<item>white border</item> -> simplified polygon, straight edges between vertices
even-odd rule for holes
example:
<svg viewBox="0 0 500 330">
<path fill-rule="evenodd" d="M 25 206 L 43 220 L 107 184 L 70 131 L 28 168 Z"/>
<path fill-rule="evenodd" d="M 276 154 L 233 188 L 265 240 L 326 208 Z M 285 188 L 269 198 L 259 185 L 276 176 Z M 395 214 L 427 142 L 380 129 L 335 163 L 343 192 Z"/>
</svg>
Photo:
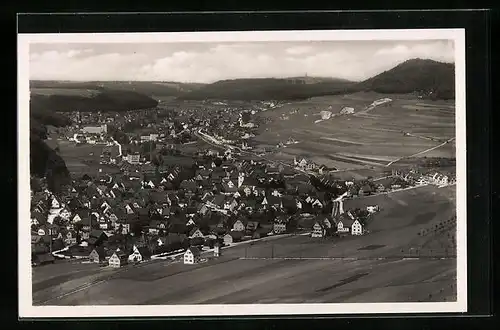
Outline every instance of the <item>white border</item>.
<svg viewBox="0 0 500 330">
<path fill-rule="evenodd" d="M 19 273 L 19 317 L 77 317 L 202 316 L 243 315 L 341 314 L 418 313 L 455 312 L 467 312 L 467 304 L 466 195 L 466 137 L 465 106 L 465 29 L 414 29 L 412 30 L 331 30 L 309 31 L 274 31 L 216 32 L 162 33 L 110 33 L 88 34 L 18 34 L 18 41 L 18 187 L 19 241 L 18 245 Z M 74 307 L 32 306 L 31 253 L 29 247 L 30 236 L 29 215 L 30 184 L 29 165 L 29 43 L 122 43 L 209 42 L 295 41 L 402 40 L 442 40 L 444 39 L 454 40 L 455 50 L 456 104 L 457 214 L 457 301 L 437 303 L 401 303 L 269 304 L 223 305 L 189 305 L 149 306 L 78 306 Z"/>
</svg>

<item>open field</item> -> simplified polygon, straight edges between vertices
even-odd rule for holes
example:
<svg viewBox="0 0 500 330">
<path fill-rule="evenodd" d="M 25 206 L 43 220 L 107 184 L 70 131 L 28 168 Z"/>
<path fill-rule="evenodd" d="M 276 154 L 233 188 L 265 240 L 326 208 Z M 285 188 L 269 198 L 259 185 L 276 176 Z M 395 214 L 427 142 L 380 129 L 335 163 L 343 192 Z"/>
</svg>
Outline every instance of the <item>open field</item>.
<svg viewBox="0 0 500 330">
<path fill-rule="evenodd" d="M 94 96 L 100 93 L 99 91 L 94 89 L 72 88 L 31 88 L 29 93 L 36 95 L 44 95 L 48 96 L 53 95 L 75 96 L 90 97 Z"/>
<path fill-rule="evenodd" d="M 206 262 L 196 265 L 185 265 L 180 262 L 156 261 L 114 270 L 104 267 L 99 268 L 94 265 L 68 265 L 63 269 L 54 264 L 33 269 L 34 286 L 33 295 L 35 304 L 45 303 L 49 305 L 148 304 L 253 303 L 369 302 L 448 301 L 456 300 L 456 262 L 453 247 L 447 243 L 447 234 L 454 231 L 454 226 L 422 236 L 418 232 L 452 216 L 455 212 L 454 197 L 455 187 L 440 188 L 426 186 L 391 194 L 346 201 L 346 208 L 379 204 L 382 210 L 367 224 L 369 234 L 359 237 L 316 239 L 298 235 L 240 245 L 223 249 L 221 258 L 213 259 L 205 252 Z M 50 278 L 67 275 L 63 283 Z"/>
<path fill-rule="evenodd" d="M 70 173 L 82 174 L 85 173 L 98 173 L 98 168 L 106 169 L 106 172 L 115 173 L 118 169 L 113 167 L 99 164 L 101 152 L 105 149 L 110 150 L 114 156 L 118 155 L 118 147 L 116 146 L 95 145 L 89 144 L 83 144 L 77 145 L 76 143 L 65 140 L 57 140 L 54 139 L 50 140 L 46 140 L 47 144 L 52 148 L 59 147 L 59 155 L 63 158 Z"/>
<path fill-rule="evenodd" d="M 290 155 L 300 155 L 321 160 L 324 164 L 342 168 L 367 165 L 385 165 L 388 161 L 404 156 L 412 155 L 433 147 L 445 140 L 455 136 L 455 115 L 452 102 L 440 101 L 423 103 L 419 100 L 406 95 L 388 95 L 372 93 L 354 93 L 356 94 L 314 98 L 306 101 L 289 103 L 278 109 L 263 112 L 261 116 L 273 118 L 272 122 L 261 128 L 261 133 L 254 139 L 262 145 L 272 146 L 291 137 L 300 142 L 281 151 Z M 320 118 L 318 114 L 323 110 L 328 110 L 337 115 L 345 105 L 355 108 L 355 115 L 336 116 L 316 124 L 313 122 Z M 424 154 L 429 157 L 455 157 L 455 143 L 450 143 Z M 364 115 L 357 115 L 357 111 L 361 111 L 375 100 L 385 97 L 391 97 L 393 102 L 375 107 Z M 332 159 L 332 156 L 341 154 L 355 156 L 350 159 Z M 380 158 L 385 160 L 366 162 L 356 157 Z M 279 119 L 283 115 L 288 116 L 288 120 Z M 403 132 L 409 132 L 414 136 L 405 136 Z"/>
</svg>

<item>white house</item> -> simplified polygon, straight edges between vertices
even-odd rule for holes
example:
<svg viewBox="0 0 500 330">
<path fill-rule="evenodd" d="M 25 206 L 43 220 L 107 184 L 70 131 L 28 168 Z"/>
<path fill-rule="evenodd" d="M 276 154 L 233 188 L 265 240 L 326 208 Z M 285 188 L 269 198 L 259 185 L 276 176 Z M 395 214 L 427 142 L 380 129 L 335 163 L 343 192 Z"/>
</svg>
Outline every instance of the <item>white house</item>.
<svg viewBox="0 0 500 330">
<path fill-rule="evenodd" d="M 275 234 L 282 234 L 286 232 L 286 223 L 282 221 L 280 222 L 275 222 L 273 225 L 273 230 Z"/>
<path fill-rule="evenodd" d="M 204 236 L 202 232 L 197 228 L 194 228 L 190 233 L 189 237 L 190 239 L 195 238 L 203 238 Z"/>
<path fill-rule="evenodd" d="M 63 208 L 59 213 L 59 215 L 62 219 L 67 220 L 71 217 L 71 213 L 67 208 Z"/>
<path fill-rule="evenodd" d="M 76 223 L 81 221 L 81 217 L 77 214 L 76 213 L 72 220 L 73 223 Z"/>
<path fill-rule="evenodd" d="M 350 107 L 343 107 L 340 112 L 340 114 L 344 115 L 346 114 L 350 114 L 354 113 L 354 108 Z"/>
<path fill-rule="evenodd" d="M 51 208 L 54 209 L 59 209 L 61 207 L 61 203 L 58 201 L 56 197 L 53 197 L 51 204 Z"/>
<path fill-rule="evenodd" d="M 379 211 L 379 206 L 377 205 L 373 206 L 367 206 L 366 209 L 369 213 L 374 213 Z"/>
<path fill-rule="evenodd" d="M 199 249 L 195 247 L 189 247 L 184 254 L 184 264 L 196 264 L 200 262 L 200 256 L 201 254 Z"/>
<path fill-rule="evenodd" d="M 127 255 L 120 251 L 117 251 L 109 258 L 108 263 L 110 267 L 118 268 L 126 264 L 127 264 L 128 260 Z"/>
<path fill-rule="evenodd" d="M 146 247 L 142 247 L 138 248 L 138 247 L 134 245 L 133 248 L 133 252 L 128 257 L 128 262 L 141 262 L 145 260 L 150 259 L 151 255 L 149 251 Z"/>
<path fill-rule="evenodd" d="M 340 233 L 348 233 L 350 232 L 350 228 L 352 224 L 352 221 L 348 221 L 351 219 L 345 219 L 345 218 L 343 219 L 338 221 L 337 226 L 337 232 Z"/>
<path fill-rule="evenodd" d="M 325 237 L 326 235 L 326 230 L 324 226 L 318 222 L 316 222 L 313 227 L 312 229 L 311 236 L 312 238 Z"/>
<path fill-rule="evenodd" d="M 243 231 L 245 230 L 245 226 L 241 220 L 238 220 L 233 224 L 232 229 L 234 231 Z"/>
<path fill-rule="evenodd" d="M 352 223 L 351 228 L 351 234 L 354 235 L 362 235 L 363 233 L 363 229 L 361 224 L 357 219 Z"/>
</svg>

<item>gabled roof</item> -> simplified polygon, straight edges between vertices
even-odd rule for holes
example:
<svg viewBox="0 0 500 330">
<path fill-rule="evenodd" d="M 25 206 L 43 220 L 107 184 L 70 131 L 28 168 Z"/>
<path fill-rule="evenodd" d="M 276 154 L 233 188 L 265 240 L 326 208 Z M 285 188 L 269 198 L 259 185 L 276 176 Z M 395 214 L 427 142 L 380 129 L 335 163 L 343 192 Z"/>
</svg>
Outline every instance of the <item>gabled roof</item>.
<svg viewBox="0 0 500 330">
<path fill-rule="evenodd" d="M 103 246 L 98 246 L 100 247 L 96 247 L 91 251 L 96 251 L 100 258 L 104 258 L 106 255 L 105 250 Z"/>
<path fill-rule="evenodd" d="M 195 256 L 200 256 L 201 254 L 200 250 L 196 247 L 190 247 L 186 250 L 189 251 Z"/>
<path fill-rule="evenodd" d="M 351 218 L 346 214 L 348 213 L 342 213 L 338 218 L 338 219 L 337 223 L 341 221 L 344 227 L 351 227 L 355 220 Z"/>
<path fill-rule="evenodd" d="M 199 228 L 195 227 L 189 232 L 189 236 L 192 236 L 195 232 L 199 230 Z"/>
<path fill-rule="evenodd" d="M 313 224 L 313 228 L 314 227 L 318 225 L 323 229 L 326 229 L 326 226 L 321 222 L 323 221 L 317 221 Z"/>
</svg>

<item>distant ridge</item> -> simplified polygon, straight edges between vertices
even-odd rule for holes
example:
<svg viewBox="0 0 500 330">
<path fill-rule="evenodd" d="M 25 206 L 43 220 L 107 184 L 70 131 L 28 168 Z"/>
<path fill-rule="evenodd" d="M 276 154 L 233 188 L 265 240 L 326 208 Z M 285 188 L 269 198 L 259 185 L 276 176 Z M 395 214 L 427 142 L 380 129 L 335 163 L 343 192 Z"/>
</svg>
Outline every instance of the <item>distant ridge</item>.
<svg viewBox="0 0 500 330">
<path fill-rule="evenodd" d="M 451 99 L 455 97 L 455 65 L 452 63 L 445 63 L 424 59 L 412 59 L 404 62 L 391 69 L 364 81 L 358 85 L 361 90 L 373 91 L 381 93 L 392 93 L 396 94 L 403 93 L 416 93 L 422 96 L 437 99 Z"/>
<path fill-rule="evenodd" d="M 193 91 L 180 96 L 180 99 L 200 100 L 205 99 L 253 100 L 284 100 L 303 99 L 316 96 L 345 94 L 360 91 L 372 91 L 391 94 L 415 93 L 427 98 L 444 99 L 454 99 L 455 78 L 454 74 L 455 68 L 454 64 L 422 59 L 411 59 L 400 64 L 391 69 L 362 82 L 352 82 L 344 79 L 311 77 L 269 78 L 237 79 L 218 81 L 214 83 L 205 85 Z"/>
<path fill-rule="evenodd" d="M 204 86 L 196 90 L 178 97 L 182 99 L 194 100 L 211 99 L 242 100 L 269 100 L 306 99 L 315 96 L 349 93 L 354 91 L 355 83 L 344 79 L 307 77 L 295 77 L 291 78 L 261 78 L 241 79 L 223 80 L 210 84 Z"/>
</svg>

